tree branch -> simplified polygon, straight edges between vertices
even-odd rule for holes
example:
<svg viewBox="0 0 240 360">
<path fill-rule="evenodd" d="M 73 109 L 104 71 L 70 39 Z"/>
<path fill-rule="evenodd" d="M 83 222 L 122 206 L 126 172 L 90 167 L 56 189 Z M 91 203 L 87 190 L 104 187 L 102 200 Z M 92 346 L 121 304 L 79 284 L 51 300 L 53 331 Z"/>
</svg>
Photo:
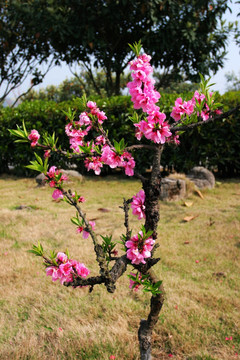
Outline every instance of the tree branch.
<svg viewBox="0 0 240 360">
<path fill-rule="evenodd" d="M 236 107 L 226 112 L 216 116 L 212 117 L 211 114 L 208 120 L 204 121 L 203 120 L 199 121 L 196 123 L 188 124 L 190 125 L 174 126 L 174 125 L 170 127 L 170 131 L 173 133 L 179 131 L 183 131 L 194 128 L 198 126 L 204 125 L 206 124 L 214 121 L 223 119 L 228 117 L 236 112 L 240 109 L 240 105 L 237 105 Z M 200 116 L 198 119 L 202 119 Z"/>
</svg>

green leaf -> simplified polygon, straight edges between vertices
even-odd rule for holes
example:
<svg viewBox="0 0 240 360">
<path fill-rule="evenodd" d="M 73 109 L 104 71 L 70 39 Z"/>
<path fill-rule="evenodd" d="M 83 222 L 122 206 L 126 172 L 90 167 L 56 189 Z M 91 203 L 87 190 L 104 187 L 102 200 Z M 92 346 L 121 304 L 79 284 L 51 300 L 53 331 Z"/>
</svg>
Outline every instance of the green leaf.
<svg viewBox="0 0 240 360">
<path fill-rule="evenodd" d="M 141 40 L 140 40 L 137 42 L 136 42 L 132 44 L 134 45 L 128 44 L 131 49 L 135 54 L 137 56 L 141 55 L 140 54 L 140 52 L 142 47 Z"/>
</svg>

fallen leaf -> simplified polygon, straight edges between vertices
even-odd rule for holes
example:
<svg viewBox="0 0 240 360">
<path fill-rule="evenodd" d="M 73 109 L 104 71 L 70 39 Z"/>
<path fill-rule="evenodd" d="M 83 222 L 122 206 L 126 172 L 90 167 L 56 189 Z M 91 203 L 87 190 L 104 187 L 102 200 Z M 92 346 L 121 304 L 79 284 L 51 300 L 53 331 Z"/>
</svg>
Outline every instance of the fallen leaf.
<svg viewBox="0 0 240 360">
<path fill-rule="evenodd" d="M 195 190 L 195 191 L 199 196 L 201 199 L 204 199 L 204 197 L 201 192 L 200 190 Z"/>
<path fill-rule="evenodd" d="M 185 241 L 184 244 L 190 244 L 190 242 L 189 241 Z"/>
<path fill-rule="evenodd" d="M 191 207 L 193 204 L 193 202 L 187 201 L 185 203 L 184 201 L 184 206 L 189 207 Z"/>
<path fill-rule="evenodd" d="M 217 277 L 218 278 L 222 277 L 225 278 L 226 278 L 226 273 L 222 272 L 216 272 L 218 273 L 213 273 L 212 275 Z"/>
<path fill-rule="evenodd" d="M 196 216 L 191 215 L 193 216 L 186 216 L 183 220 L 184 222 L 188 222 L 199 216 L 200 215 L 194 215 Z"/>
<path fill-rule="evenodd" d="M 98 208 L 98 211 L 103 212 L 110 212 L 110 210 L 105 208 Z"/>
</svg>

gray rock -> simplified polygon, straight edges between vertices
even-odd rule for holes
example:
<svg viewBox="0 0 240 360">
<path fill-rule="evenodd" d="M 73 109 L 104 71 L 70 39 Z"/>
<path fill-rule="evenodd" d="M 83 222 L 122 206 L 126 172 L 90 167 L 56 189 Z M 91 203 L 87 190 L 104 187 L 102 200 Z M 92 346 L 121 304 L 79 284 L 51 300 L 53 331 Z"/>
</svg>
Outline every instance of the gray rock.
<svg viewBox="0 0 240 360">
<path fill-rule="evenodd" d="M 180 179 L 167 178 L 163 178 L 161 184 L 161 189 L 160 200 L 167 201 L 176 201 L 181 199 L 185 197 L 186 195 L 186 183 L 184 180 Z"/>
<path fill-rule="evenodd" d="M 189 173 L 187 176 L 199 189 L 207 188 L 211 189 L 214 188 L 215 184 L 215 178 L 212 172 L 205 168 L 200 166 L 196 167 L 194 167 Z"/>
<path fill-rule="evenodd" d="M 40 186 L 44 186 L 46 185 L 46 181 L 45 177 L 46 178 L 44 174 L 43 173 L 39 173 L 41 174 L 37 175 L 35 179 L 39 187 Z"/>
<path fill-rule="evenodd" d="M 74 170 L 65 170 L 61 169 L 61 173 L 65 174 L 66 175 L 70 178 L 72 178 L 70 177 L 76 178 L 81 181 L 83 181 L 83 177 L 78 171 Z"/>
</svg>

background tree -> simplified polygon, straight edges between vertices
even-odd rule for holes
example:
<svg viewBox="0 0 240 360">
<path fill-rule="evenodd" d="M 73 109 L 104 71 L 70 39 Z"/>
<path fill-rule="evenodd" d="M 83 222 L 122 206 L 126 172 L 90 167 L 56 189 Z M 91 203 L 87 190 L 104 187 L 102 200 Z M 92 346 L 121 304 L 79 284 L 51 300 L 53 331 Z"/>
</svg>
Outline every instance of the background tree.
<svg viewBox="0 0 240 360">
<path fill-rule="evenodd" d="M 240 89 L 240 71 L 237 76 L 234 71 L 225 74 L 225 78 L 226 78 L 228 84 L 227 87 L 228 91 L 239 91 Z"/>
<path fill-rule="evenodd" d="M 22 18 L 17 16 L 16 9 L 16 4 L 21 2 L 9 1 L 0 1 L 0 42 L 1 46 L 0 55 L 0 104 L 4 101 L 11 91 L 20 87 L 29 75 L 31 75 L 31 82 L 28 89 L 25 94 L 35 86 L 42 82 L 44 77 L 54 63 L 54 59 L 51 53 L 50 48 L 47 44 L 41 44 L 38 41 L 39 33 L 33 33 L 29 28 Z M 39 66 L 45 62 L 47 64 L 45 70 L 39 70 Z M 20 97 L 24 94 L 20 94 L 13 105 L 17 102 Z"/>
<path fill-rule="evenodd" d="M 36 40 L 36 52 L 41 52 L 43 48 L 47 54 L 53 51 L 56 58 L 65 61 L 69 64 L 81 61 L 86 67 L 92 82 L 94 85 L 94 68 L 102 68 L 106 75 L 106 87 L 107 95 L 120 93 L 120 78 L 127 66 L 129 59 L 128 44 L 141 39 L 145 50 L 152 54 L 152 62 L 154 66 L 161 68 L 161 77 L 160 86 L 164 86 L 173 80 L 182 81 L 183 77 L 187 80 L 198 81 L 198 73 L 207 74 L 211 71 L 216 72 L 218 68 L 223 66 L 227 37 L 230 30 L 229 26 L 222 22 L 222 17 L 229 8 L 227 0 L 213 1 L 209 4 L 206 0 L 195 0 L 190 2 L 186 0 L 177 1 L 145 0 L 129 1 L 123 0 L 115 1 L 95 0 L 71 1 L 61 0 L 57 2 L 44 0 L 37 0 L 30 2 L 16 0 L 12 3 L 15 8 L 16 21 L 24 25 L 28 31 L 28 35 Z M 31 50 L 33 45 L 29 42 Z"/>
<path fill-rule="evenodd" d="M 103 97 L 107 95 L 107 86 L 106 77 L 104 71 L 96 71 L 93 84 L 91 76 L 87 70 L 83 69 L 79 72 L 72 70 L 73 77 L 69 79 L 64 80 L 59 86 L 55 86 L 51 85 L 37 91 L 35 89 L 31 89 L 27 94 L 22 97 L 22 100 L 52 100 L 58 103 L 65 101 L 70 100 L 76 97 L 81 97 L 84 93 L 88 96 L 95 96 L 99 95 Z M 122 78 L 121 76 L 120 90 L 124 89 L 130 77 L 130 74 L 127 75 L 123 74 Z"/>
</svg>

